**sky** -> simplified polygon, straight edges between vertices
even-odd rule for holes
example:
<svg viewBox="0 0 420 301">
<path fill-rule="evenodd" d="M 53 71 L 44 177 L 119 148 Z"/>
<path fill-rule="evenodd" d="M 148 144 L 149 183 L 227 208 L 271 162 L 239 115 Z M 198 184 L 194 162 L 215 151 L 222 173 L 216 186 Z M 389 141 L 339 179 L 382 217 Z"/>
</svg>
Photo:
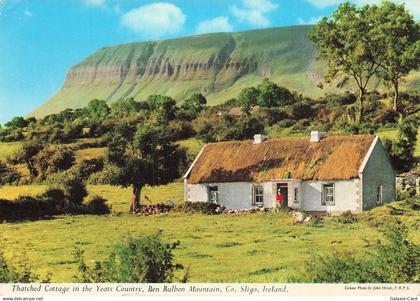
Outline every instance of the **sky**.
<svg viewBox="0 0 420 301">
<path fill-rule="evenodd" d="M 323 16 L 329 16 L 343 0 L 164 0 L 160 1 L 146 0 L 0 0 L 0 124 L 3 124 L 15 116 L 25 116 L 55 93 L 63 83 L 68 69 L 101 47 L 129 42 L 155 40 L 212 32 L 224 32 L 315 23 Z M 416 20 L 420 20 L 420 0 L 394 0 L 405 4 Z M 350 0 L 358 5 L 379 3 L 380 0 Z"/>
</svg>

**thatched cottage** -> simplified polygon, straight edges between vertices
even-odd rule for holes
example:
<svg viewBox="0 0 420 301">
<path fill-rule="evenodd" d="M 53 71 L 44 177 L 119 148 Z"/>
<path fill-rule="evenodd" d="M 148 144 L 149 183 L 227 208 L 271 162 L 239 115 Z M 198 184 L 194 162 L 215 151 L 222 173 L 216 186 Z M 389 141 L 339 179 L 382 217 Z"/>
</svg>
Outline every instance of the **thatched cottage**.
<svg viewBox="0 0 420 301">
<path fill-rule="evenodd" d="M 184 197 L 186 201 L 197 202 L 214 202 L 231 209 L 242 209 L 258 207 L 272 208 L 282 206 L 313 212 L 338 213 L 346 211 L 359 212 L 393 200 L 396 196 L 395 174 L 381 142 L 378 137 L 370 135 L 334 136 L 327 137 L 323 132 L 312 132 L 310 137 L 291 137 L 270 139 L 262 135 L 256 135 L 254 140 L 211 143 L 204 146 L 184 177 Z"/>
</svg>

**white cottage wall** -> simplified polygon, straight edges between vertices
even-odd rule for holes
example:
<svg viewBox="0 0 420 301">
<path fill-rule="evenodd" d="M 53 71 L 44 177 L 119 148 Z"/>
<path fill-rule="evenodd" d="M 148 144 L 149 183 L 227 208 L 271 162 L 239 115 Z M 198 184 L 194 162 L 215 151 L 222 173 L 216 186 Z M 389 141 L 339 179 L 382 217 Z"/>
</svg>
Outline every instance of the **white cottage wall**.
<svg viewBox="0 0 420 301">
<path fill-rule="evenodd" d="M 349 210 L 353 212 L 360 212 L 362 209 L 359 200 L 360 179 L 352 179 L 354 180 L 342 181 L 303 181 L 301 186 L 302 194 L 301 203 L 302 209 L 306 211 L 334 213 L 341 213 Z M 321 203 L 323 184 L 334 183 L 335 195 L 335 205 L 330 205 L 326 206 Z"/>
</svg>

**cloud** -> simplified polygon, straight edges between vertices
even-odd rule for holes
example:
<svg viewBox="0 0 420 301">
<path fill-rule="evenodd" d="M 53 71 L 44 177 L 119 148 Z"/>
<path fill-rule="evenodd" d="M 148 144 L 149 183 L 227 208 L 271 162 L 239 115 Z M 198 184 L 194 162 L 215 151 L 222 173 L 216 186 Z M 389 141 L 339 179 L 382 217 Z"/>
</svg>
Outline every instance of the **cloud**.
<svg viewBox="0 0 420 301">
<path fill-rule="evenodd" d="M 318 8 L 323 8 L 335 5 L 343 1 L 337 0 L 307 0 L 309 3 Z"/>
<path fill-rule="evenodd" d="M 89 6 L 104 6 L 106 4 L 106 0 L 84 0 L 84 3 Z"/>
<path fill-rule="evenodd" d="M 165 35 L 177 33 L 181 30 L 185 22 L 186 17 L 181 9 L 170 3 L 159 2 L 161 3 L 154 3 L 130 10 L 122 16 L 121 23 L 124 27 L 128 28 L 135 33 L 145 37 L 154 38 L 159 38 Z"/>
<path fill-rule="evenodd" d="M 254 26 L 261 27 L 266 27 L 270 25 L 270 20 L 266 16 L 266 14 L 271 12 L 278 8 L 278 6 L 270 1 L 272 0 L 242 0 L 242 6 L 240 7 L 234 5 L 230 7 L 231 13 L 242 22 L 244 22 Z"/>
<path fill-rule="evenodd" d="M 319 22 L 322 18 L 323 17 L 319 16 L 317 17 L 310 17 L 310 18 L 306 20 L 302 18 L 298 18 L 297 20 L 298 24 L 303 25 L 311 25 Z"/>
<path fill-rule="evenodd" d="M 233 30 L 232 26 L 229 22 L 229 21 L 228 17 L 222 16 L 209 20 L 206 20 L 201 22 L 198 24 L 196 32 L 199 33 L 220 32 L 230 32 Z"/>
</svg>

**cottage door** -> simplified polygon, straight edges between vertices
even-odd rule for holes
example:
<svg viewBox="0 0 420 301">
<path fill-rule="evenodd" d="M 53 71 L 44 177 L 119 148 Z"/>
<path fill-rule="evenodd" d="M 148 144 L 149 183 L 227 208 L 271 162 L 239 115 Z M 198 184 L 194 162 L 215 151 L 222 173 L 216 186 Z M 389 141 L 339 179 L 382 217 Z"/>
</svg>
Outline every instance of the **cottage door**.
<svg viewBox="0 0 420 301">
<path fill-rule="evenodd" d="M 288 204 L 288 183 L 278 183 L 277 186 L 277 194 L 276 196 L 277 206 L 282 208 L 286 208 Z"/>
</svg>

